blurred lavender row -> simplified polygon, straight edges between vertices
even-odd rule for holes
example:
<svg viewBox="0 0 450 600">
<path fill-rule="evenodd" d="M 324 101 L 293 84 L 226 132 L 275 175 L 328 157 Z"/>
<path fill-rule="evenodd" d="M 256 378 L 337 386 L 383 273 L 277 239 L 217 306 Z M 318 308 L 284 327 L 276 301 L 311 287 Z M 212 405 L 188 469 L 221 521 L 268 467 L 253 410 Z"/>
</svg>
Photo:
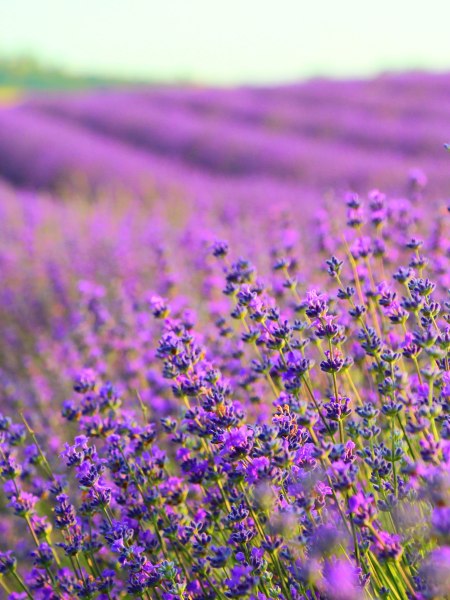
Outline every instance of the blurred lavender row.
<svg viewBox="0 0 450 600">
<path fill-rule="evenodd" d="M 406 172 L 419 167 L 427 172 L 432 191 L 443 193 L 448 180 L 442 149 L 448 117 L 444 99 L 450 85 L 447 76 L 418 75 L 388 76 L 368 81 L 340 82 L 321 80 L 293 86 L 229 89 L 155 87 L 142 89 L 89 91 L 76 94 L 45 96 L 28 99 L 17 106 L 0 111 L 0 169 L 3 177 L 21 187 L 34 186 L 54 190 L 61 182 L 81 173 L 94 182 L 116 179 L 141 190 L 155 185 L 160 190 L 169 188 L 172 181 L 194 195 L 222 190 L 224 183 L 238 186 L 238 196 L 260 176 L 289 187 L 299 184 L 321 190 L 354 188 L 360 190 L 376 185 L 390 190 L 400 188 Z"/>
</svg>

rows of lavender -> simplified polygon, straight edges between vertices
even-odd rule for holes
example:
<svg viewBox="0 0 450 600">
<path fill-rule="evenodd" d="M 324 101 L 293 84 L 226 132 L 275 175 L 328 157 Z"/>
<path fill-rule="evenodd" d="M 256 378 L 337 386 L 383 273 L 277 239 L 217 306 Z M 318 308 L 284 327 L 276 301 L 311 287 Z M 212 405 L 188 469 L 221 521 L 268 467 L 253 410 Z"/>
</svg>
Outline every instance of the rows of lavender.
<svg viewBox="0 0 450 600">
<path fill-rule="evenodd" d="M 317 80 L 305 84 L 263 88 L 244 87 L 218 90 L 192 86 L 92 91 L 27 98 L 13 106 L 0 108 L 0 176 L 18 186 L 60 190 L 71 176 L 79 185 L 82 178 L 103 186 L 122 181 L 147 196 L 182 188 L 184 195 L 214 197 L 227 194 L 240 201 L 256 196 L 267 203 L 273 202 L 274 194 L 293 199 L 298 185 L 323 191 L 332 187 L 368 189 L 378 187 L 388 190 L 398 190 L 410 168 L 420 167 L 427 172 L 433 193 L 445 193 L 450 181 L 445 157 L 441 151 L 449 116 L 446 100 L 450 89 L 449 75 L 411 74 L 381 77 L 373 80 L 344 82 Z"/>
<path fill-rule="evenodd" d="M 0 412 L 0 598 L 19 600 L 154 598 L 162 600 L 289 599 L 327 600 L 388 599 L 444 600 L 450 596 L 450 297 L 448 207 L 439 192 L 450 170 L 429 180 L 417 169 L 388 196 L 378 190 L 340 193 L 350 173 L 360 170 L 362 183 L 377 175 L 390 187 L 418 161 L 427 165 L 425 141 L 384 136 L 399 145 L 384 160 L 364 162 L 358 152 L 321 155 L 294 135 L 306 125 L 317 140 L 314 123 L 292 108 L 294 97 L 319 109 L 332 84 L 263 90 L 260 103 L 250 90 L 230 91 L 167 89 L 108 95 L 109 113 L 94 94 L 62 99 L 34 99 L 17 108 L 0 111 L 0 170 L 5 181 L 0 183 Z M 389 110 L 404 110 L 423 124 L 443 115 L 429 102 L 410 113 L 417 79 L 401 78 Z M 342 101 L 369 108 L 375 98 L 357 84 L 341 84 Z M 334 125 L 374 144 L 377 136 L 341 116 Z M 277 114 L 279 131 L 272 147 L 260 127 Z M 312 158 L 305 171 L 293 169 L 303 155 Z M 32 191 L 35 187 L 59 191 L 64 198 Z M 200 137 L 201 120 L 213 129 L 210 136 Z M 61 188 L 61 174 L 68 164 L 72 175 Z M 444 95 L 446 79 L 435 78 L 436 90 Z M 31 135 L 12 139 L 22 126 Z M 339 108 L 339 87 L 335 87 L 333 100 Z"/>
</svg>

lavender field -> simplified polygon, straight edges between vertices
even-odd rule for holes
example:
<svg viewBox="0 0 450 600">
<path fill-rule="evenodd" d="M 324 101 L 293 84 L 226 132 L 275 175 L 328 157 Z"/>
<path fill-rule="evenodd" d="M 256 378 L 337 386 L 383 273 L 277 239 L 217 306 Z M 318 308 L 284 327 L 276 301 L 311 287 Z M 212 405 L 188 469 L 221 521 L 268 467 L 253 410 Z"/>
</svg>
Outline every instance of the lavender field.
<svg viewBox="0 0 450 600">
<path fill-rule="evenodd" d="M 449 231 L 450 155 L 443 147 L 450 139 L 450 75 L 410 73 L 353 81 L 314 80 L 299 84 L 221 89 L 196 86 L 146 86 L 24 95 L 0 107 L 0 476 L 0 598 L 13 600 L 98 599 L 222 600 L 229 598 L 300 600 L 444 600 L 450 598 L 450 242 Z"/>
</svg>

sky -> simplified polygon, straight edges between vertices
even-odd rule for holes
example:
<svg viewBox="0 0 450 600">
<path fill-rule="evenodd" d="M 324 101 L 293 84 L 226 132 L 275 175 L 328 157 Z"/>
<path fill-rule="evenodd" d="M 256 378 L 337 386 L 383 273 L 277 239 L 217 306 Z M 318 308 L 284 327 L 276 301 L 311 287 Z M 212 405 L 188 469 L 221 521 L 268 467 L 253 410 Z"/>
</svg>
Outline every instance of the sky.
<svg viewBox="0 0 450 600">
<path fill-rule="evenodd" d="M 48 64 L 84 74 L 100 74 L 154 80 L 187 80 L 222 84 L 291 81 L 319 75 L 338 77 L 366 76 L 389 70 L 415 69 L 450 70 L 450 0 L 0 0 L 0 56 L 30 55 Z"/>
</svg>

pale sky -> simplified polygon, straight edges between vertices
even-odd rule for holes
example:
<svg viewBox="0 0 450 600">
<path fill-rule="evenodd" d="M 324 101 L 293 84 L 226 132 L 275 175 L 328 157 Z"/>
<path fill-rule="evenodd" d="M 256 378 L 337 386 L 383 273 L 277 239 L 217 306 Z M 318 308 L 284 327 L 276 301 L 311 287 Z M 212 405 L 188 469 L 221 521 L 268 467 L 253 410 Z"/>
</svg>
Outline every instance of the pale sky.
<svg viewBox="0 0 450 600">
<path fill-rule="evenodd" d="M 77 72 L 170 80 L 183 78 L 214 83 L 271 82 L 294 80 L 316 75 L 349 76 L 370 75 L 381 71 L 417 68 L 450 71 L 450 0 L 55 0 L 0 0 L 0 55 L 30 54 L 54 66 L 61 66 Z"/>
</svg>

